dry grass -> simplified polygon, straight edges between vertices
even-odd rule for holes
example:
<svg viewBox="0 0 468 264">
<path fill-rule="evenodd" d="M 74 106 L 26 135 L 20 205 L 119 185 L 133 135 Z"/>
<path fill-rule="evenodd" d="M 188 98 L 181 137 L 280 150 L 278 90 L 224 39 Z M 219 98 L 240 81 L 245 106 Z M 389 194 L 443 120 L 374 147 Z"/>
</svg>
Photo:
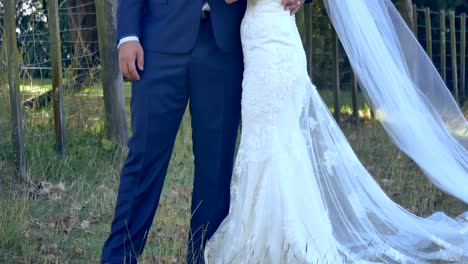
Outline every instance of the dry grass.
<svg viewBox="0 0 468 264">
<path fill-rule="evenodd" d="M 119 171 L 125 155 L 124 151 L 113 151 L 104 137 L 102 118 L 103 105 L 100 97 L 67 96 L 67 105 L 68 148 L 66 157 L 59 157 L 53 150 L 53 135 L 48 133 L 53 132 L 51 109 L 26 114 L 26 129 L 29 185 L 25 188 L 17 186 L 9 160 L 9 144 L 0 145 L 0 205 L 2 209 L 0 216 L 0 263 L 98 263 L 102 245 L 109 232 L 117 190 Z M 368 122 L 359 126 L 343 125 L 344 130 L 354 148 L 368 169 L 382 185 L 390 197 L 418 215 L 426 216 L 441 209 L 453 216 L 467 210 L 467 206 L 435 189 L 414 164 L 393 146 L 379 125 L 373 122 Z M 158 213 L 143 258 L 143 263 L 177 263 L 184 262 L 189 217 L 193 163 L 190 140 L 190 131 L 185 130 L 184 134 L 179 134 Z M 0 139 L 8 139 L 9 130 L 2 127 L 0 131 Z M 0 113 L 9 113 L 6 104 L 0 103 Z M 185 125 L 189 125 L 189 119 L 185 118 Z M 0 96 L 0 100 L 5 100 L 5 96 Z M 1 115 L 0 122 L 5 118 Z"/>
</svg>

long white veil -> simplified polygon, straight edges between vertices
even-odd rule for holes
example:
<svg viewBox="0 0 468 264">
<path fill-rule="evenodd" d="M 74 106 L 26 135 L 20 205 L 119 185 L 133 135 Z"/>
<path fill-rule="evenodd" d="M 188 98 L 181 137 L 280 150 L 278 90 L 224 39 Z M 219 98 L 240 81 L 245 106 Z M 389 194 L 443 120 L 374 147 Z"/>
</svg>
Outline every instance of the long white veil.
<svg viewBox="0 0 468 264">
<path fill-rule="evenodd" d="M 395 144 L 419 165 L 434 184 L 447 192 L 468 203 L 468 124 L 461 111 L 436 69 L 390 0 L 324 0 L 328 13 L 347 54 L 364 93 L 380 121 Z"/>
<path fill-rule="evenodd" d="M 288 24 L 289 14 L 282 11 L 279 1 L 257 1 L 251 8 L 244 21 L 243 37 L 246 68 L 244 75 L 243 114 L 244 127 L 231 186 L 231 202 L 228 216 L 206 246 L 205 259 L 208 263 L 445 263 L 468 263 L 468 212 L 454 219 L 438 212 L 429 218 L 419 217 L 404 209 L 389 198 L 359 160 L 312 83 L 306 71 L 306 61 L 297 32 L 292 32 L 294 24 Z M 448 192 L 468 203 L 468 161 L 466 136 L 467 122 L 431 63 L 389 0 L 324 0 L 332 20 L 361 84 L 377 116 L 397 145 L 417 162 L 433 182 Z M 292 69 L 293 74 L 282 75 Z M 264 23 L 268 26 L 256 28 Z"/>
<path fill-rule="evenodd" d="M 398 147 L 416 161 L 430 179 L 442 189 L 468 203 L 468 181 L 467 122 L 433 65 L 393 5 L 389 0 L 324 0 L 332 22 L 341 40 L 361 85 L 379 120 Z M 418 217 L 398 205 L 389 198 L 360 162 L 315 89 L 311 88 L 310 102 L 305 106 L 301 119 L 301 126 L 327 214 L 332 226 L 334 236 L 341 248 L 346 248 L 347 252 L 340 250 L 341 254 L 348 256 L 347 263 L 434 263 L 446 262 L 468 263 L 468 212 L 454 220 L 442 213 L 437 213 L 428 218 Z"/>
</svg>

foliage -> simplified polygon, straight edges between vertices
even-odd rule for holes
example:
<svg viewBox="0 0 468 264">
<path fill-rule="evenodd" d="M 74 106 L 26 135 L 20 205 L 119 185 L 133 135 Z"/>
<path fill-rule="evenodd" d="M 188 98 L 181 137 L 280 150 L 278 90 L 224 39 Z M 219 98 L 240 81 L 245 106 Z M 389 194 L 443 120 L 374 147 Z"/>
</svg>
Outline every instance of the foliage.
<svg viewBox="0 0 468 264">
<path fill-rule="evenodd" d="M 18 35 L 18 48 L 20 52 L 21 66 L 50 67 L 50 49 L 49 45 L 47 9 L 45 4 L 46 0 L 23 0 L 18 2 L 16 9 L 16 31 Z M 70 36 L 69 32 L 65 31 L 61 33 L 61 39 L 64 44 L 62 47 L 62 59 L 66 59 L 73 55 L 73 46 L 70 42 Z M 21 74 L 26 76 L 48 78 L 50 77 L 50 72 L 38 70 L 25 71 L 23 67 Z M 60 15 L 60 28 L 65 29 L 69 28 L 69 21 L 66 15 Z M 4 24 L 3 16 L 3 7 L 0 2 L 0 27 Z M 61 4 L 65 3 L 66 0 L 60 0 Z M 2 44 L 2 40 L 0 37 L 0 48 Z"/>
</svg>

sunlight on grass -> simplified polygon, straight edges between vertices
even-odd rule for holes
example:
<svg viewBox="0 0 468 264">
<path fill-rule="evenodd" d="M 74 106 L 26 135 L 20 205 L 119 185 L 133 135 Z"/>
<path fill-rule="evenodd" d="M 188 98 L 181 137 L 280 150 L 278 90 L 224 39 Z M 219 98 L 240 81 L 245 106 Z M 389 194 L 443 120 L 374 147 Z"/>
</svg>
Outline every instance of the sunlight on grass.
<svg viewBox="0 0 468 264">
<path fill-rule="evenodd" d="M 95 86 L 85 88 L 81 93 L 85 94 L 96 95 L 103 95 L 103 89 L 101 85 L 99 84 L 93 85 Z M 130 98 L 131 94 L 131 85 L 129 82 L 125 82 L 124 85 L 124 96 L 128 98 Z"/>
<path fill-rule="evenodd" d="M 49 79 L 23 79 L 20 85 L 20 89 L 23 93 L 31 95 L 39 95 L 51 90 L 52 88 L 52 81 Z M 97 83 L 92 86 L 84 88 L 79 94 L 96 95 L 103 95 L 103 89 L 101 83 Z M 125 97 L 131 97 L 131 82 L 124 82 L 124 93 Z M 66 79 L 64 82 L 66 83 Z"/>
<path fill-rule="evenodd" d="M 22 81 L 20 85 L 20 91 L 24 93 L 35 95 L 38 95 L 46 92 L 52 89 L 52 81 L 49 79 L 22 79 Z"/>
</svg>

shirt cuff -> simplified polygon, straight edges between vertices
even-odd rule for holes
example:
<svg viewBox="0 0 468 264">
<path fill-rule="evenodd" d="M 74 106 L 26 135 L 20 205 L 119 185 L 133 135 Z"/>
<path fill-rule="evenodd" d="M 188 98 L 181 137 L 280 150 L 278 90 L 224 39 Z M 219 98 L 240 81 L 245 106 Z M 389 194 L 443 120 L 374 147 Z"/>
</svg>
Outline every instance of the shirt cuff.
<svg viewBox="0 0 468 264">
<path fill-rule="evenodd" d="M 139 38 L 136 36 L 127 36 L 129 37 L 125 37 L 121 39 L 120 40 L 117 47 L 119 49 L 122 44 L 126 42 L 135 41 L 139 42 Z"/>
<path fill-rule="evenodd" d="M 206 1 L 202 8 L 202 11 L 210 11 L 210 7 L 208 3 Z"/>
</svg>

